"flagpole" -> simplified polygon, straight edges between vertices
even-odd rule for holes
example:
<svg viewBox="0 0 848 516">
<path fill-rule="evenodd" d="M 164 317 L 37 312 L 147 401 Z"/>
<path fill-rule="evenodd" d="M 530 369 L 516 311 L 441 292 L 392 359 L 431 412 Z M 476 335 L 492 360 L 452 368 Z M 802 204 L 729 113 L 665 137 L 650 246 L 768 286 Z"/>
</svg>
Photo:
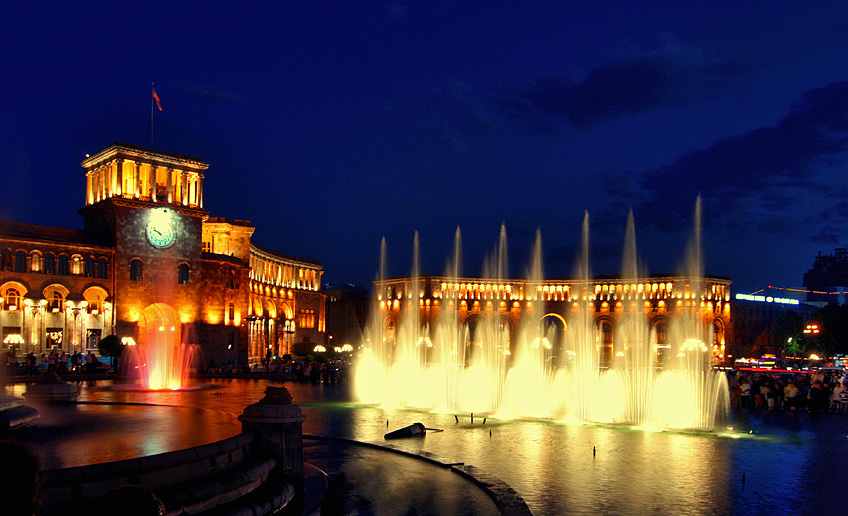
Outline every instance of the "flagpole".
<svg viewBox="0 0 848 516">
<path fill-rule="evenodd" d="M 154 104 L 155 100 L 153 97 L 153 93 L 155 90 L 155 86 L 153 82 L 151 84 L 151 121 L 150 128 L 151 132 L 150 141 L 150 147 L 153 148 L 154 146 Z"/>
</svg>

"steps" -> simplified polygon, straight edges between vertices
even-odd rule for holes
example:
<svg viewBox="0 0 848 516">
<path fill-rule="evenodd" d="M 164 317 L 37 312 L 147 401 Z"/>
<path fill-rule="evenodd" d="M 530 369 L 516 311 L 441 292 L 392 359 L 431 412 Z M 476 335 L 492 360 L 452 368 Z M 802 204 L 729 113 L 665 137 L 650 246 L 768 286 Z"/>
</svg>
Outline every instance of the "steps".
<svg viewBox="0 0 848 516">
<path fill-rule="evenodd" d="M 274 513 L 294 498 L 295 487 L 276 473 L 277 461 L 254 444 L 254 437 L 249 434 L 241 434 L 219 442 L 183 450 L 122 461 L 41 472 L 39 476 L 41 514 L 45 516 L 72 515 L 89 516 L 99 510 L 105 510 L 104 497 L 121 486 L 136 485 L 153 491 L 162 500 L 168 516 L 262 516 Z M 120 515 L 120 508 L 108 507 L 109 513 Z"/>
</svg>

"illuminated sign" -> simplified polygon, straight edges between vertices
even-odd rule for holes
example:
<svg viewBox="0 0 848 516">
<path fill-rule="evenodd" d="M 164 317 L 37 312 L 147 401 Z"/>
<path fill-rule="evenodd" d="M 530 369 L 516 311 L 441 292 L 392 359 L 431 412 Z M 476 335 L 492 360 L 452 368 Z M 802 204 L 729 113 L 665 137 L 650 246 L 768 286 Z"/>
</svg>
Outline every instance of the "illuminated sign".
<svg viewBox="0 0 848 516">
<path fill-rule="evenodd" d="M 751 295 L 738 293 L 735 297 L 738 300 L 761 302 L 777 303 L 781 304 L 798 305 L 800 304 L 799 300 L 795 299 L 787 298 L 780 298 L 768 296 L 756 295 Z"/>
</svg>

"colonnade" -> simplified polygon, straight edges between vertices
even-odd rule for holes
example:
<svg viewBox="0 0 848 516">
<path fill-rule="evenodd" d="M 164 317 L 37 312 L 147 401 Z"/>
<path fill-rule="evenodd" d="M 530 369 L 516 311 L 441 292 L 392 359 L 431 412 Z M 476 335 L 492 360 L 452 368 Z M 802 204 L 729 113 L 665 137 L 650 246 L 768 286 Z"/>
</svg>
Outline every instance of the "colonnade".
<svg viewBox="0 0 848 516">
<path fill-rule="evenodd" d="M 133 198 L 148 201 L 168 203 L 198 208 L 203 208 L 202 187 L 203 173 L 201 172 L 117 158 L 111 161 L 88 170 L 86 174 L 87 180 L 87 190 L 86 201 L 88 205 L 113 197 Z"/>
</svg>

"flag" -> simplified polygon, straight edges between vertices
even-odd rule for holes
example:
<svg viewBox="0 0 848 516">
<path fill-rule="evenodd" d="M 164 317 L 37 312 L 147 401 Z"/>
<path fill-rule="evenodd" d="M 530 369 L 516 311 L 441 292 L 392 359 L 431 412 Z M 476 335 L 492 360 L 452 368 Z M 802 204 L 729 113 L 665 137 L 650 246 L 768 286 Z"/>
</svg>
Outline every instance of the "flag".
<svg viewBox="0 0 848 516">
<path fill-rule="evenodd" d="M 153 98 L 156 102 L 157 106 L 160 111 L 163 111 L 163 108 L 162 108 L 160 99 L 154 88 L 152 90 L 152 96 Z"/>
</svg>

